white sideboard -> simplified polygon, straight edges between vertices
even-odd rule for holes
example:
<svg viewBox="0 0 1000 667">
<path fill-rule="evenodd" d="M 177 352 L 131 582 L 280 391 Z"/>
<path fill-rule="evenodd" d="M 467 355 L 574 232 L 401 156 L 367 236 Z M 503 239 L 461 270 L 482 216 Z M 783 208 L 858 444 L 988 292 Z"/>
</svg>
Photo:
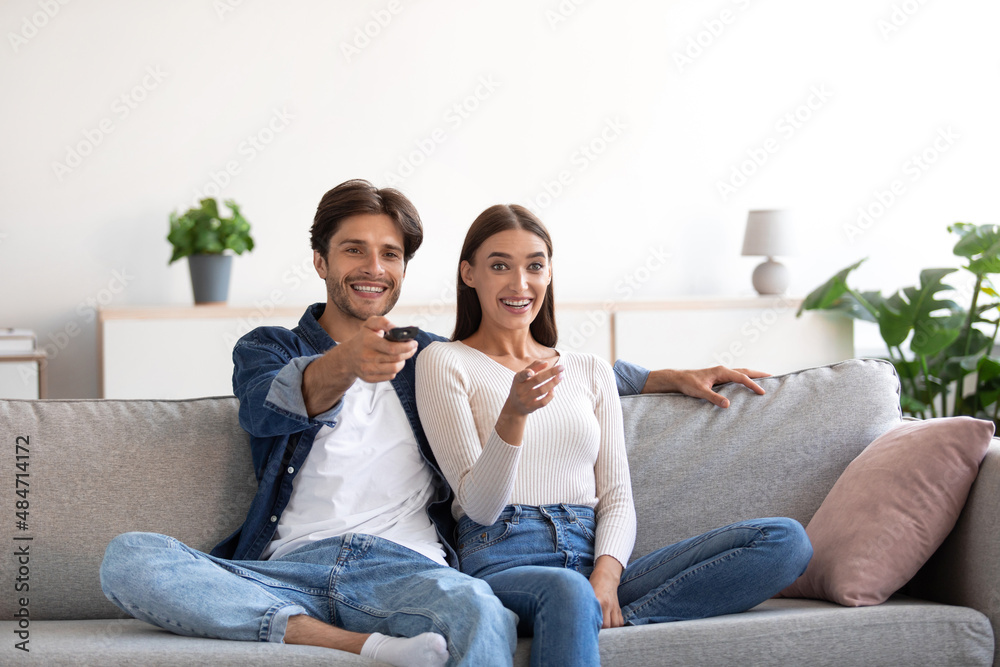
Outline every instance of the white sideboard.
<svg viewBox="0 0 1000 667">
<path fill-rule="evenodd" d="M 800 301 L 792 298 L 743 298 L 691 298 L 652 302 L 596 303 L 566 303 L 556 307 L 561 348 L 595 353 L 611 362 L 620 357 L 650 368 L 694 368 L 718 365 L 753 368 L 776 374 L 853 357 L 852 321 L 834 314 L 809 312 L 799 319 L 794 317 Z M 102 397 L 163 399 L 232 394 L 232 347 L 239 337 L 259 325 L 295 327 L 306 306 L 256 308 L 228 306 L 180 306 L 99 310 L 99 343 Z M 388 316 L 397 326 L 412 325 L 446 336 L 451 335 L 455 311 L 450 305 L 398 306 Z"/>
<path fill-rule="evenodd" d="M 0 398 L 19 399 L 30 399 L 47 398 L 46 368 L 47 358 L 43 351 L 10 354 L 0 354 Z"/>
<path fill-rule="evenodd" d="M 113 309 L 99 310 L 98 341 L 100 356 L 100 384 L 102 398 L 142 398 L 167 399 L 206 396 L 232 395 L 232 352 L 235 342 L 244 334 L 260 325 L 295 326 L 302 313 L 302 308 L 274 308 L 265 314 L 258 309 L 221 306 L 192 306 Z"/>
<path fill-rule="evenodd" d="M 802 300 L 783 297 L 679 299 L 666 302 L 621 305 L 616 315 L 614 326 L 615 346 L 620 356 L 652 368 L 698 368 L 720 365 L 736 368 L 747 368 L 778 374 L 841 361 L 854 356 L 853 321 L 839 313 L 808 311 L 795 317 Z"/>
</svg>

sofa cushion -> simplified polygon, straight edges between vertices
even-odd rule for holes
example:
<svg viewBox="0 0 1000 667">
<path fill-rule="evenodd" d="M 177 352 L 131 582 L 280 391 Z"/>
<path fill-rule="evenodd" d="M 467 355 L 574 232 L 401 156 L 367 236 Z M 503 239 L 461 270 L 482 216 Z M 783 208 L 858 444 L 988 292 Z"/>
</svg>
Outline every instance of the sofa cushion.
<svg viewBox="0 0 1000 667">
<path fill-rule="evenodd" d="M 987 617 L 971 609 L 893 597 L 886 605 L 853 610 L 824 602 L 805 600 L 770 600 L 746 613 L 699 620 L 603 630 L 600 635 L 601 663 L 606 666 L 645 665 L 692 667 L 731 664 L 768 665 L 864 666 L 876 664 L 917 665 L 990 665 L 993 653 L 993 633 Z M 279 664 L 292 666 L 373 665 L 372 661 L 344 652 L 307 646 L 227 641 L 177 636 L 139 620 L 38 621 L 31 626 L 31 657 L 39 664 L 54 667 L 91 663 L 109 667 L 136 665 L 159 667 L 204 664 L 238 667 Z M 527 667 L 530 655 L 530 639 L 520 639 L 513 663 L 518 667 Z M 12 637 L 13 621 L 0 621 L 0 634 Z"/>
<path fill-rule="evenodd" d="M 823 599 L 851 606 L 880 604 L 907 582 L 936 550 L 955 525 L 995 431 L 993 422 L 965 417 L 902 423 L 876 439 L 847 467 L 806 528 L 814 548 L 814 555 L 804 575 L 781 593 L 785 596 Z"/>
<path fill-rule="evenodd" d="M 171 535 L 195 548 L 207 551 L 241 524 L 256 488 L 247 435 L 238 424 L 235 397 L 166 401 L 124 400 L 0 400 L 0 421 L 10 442 L 8 455 L 0 457 L 0 475 L 9 482 L 15 479 L 14 437 L 28 437 L 28 530 L 16 530 L 13 519 L 0 524 L 0 534 L 6 545 L 30 543 L 30 612 L 32 620 L 105 618 L 126 616 L 105 598 L 99 584 L 99 568 L 107 544 L 117 534 L 131 530 L 152 531 Z M 12 557 L 0 559 L 0 581 L 12 582 L 17 564 Z M 17 595 L 1 595 L 0 617 L 11 619 Z M 35 537 L 34 541 L 14 543 L 14 537 Z"/>
<path fill-rule="evenodd" d="M 674 623 L 630 627 L 601 632 L 601 665 L 656 665 L 660 667 L 688 667 L 728 665 L 807 665 L 811 667 L 831 667 L 885 665 L 927 666 L 956 665 L 991 665 L 993 658 L 993 632 L 987 618 L 975 610 L 900 598 L 876 607 L 850 608 L 813 600 L 770 600 L 745 613 Z"/>
<path fill-rule="evenodd" d="M 726 384 L 716 389 L 732 402 L 726 410 L 702 400 L 678 394 L 642 395 L 622 398 L 626 437 L 638 525 L 634 559 L 661 547 L 735 521 L 770 516 L 788 516 L 806 525 L 847 465 L 874 439 L 900 422 L 899 383 L 892 364 L 881 360 L 859 359 L 757 380 L 767 393 L 761 397 L 739 384 Z"/>
</svg>

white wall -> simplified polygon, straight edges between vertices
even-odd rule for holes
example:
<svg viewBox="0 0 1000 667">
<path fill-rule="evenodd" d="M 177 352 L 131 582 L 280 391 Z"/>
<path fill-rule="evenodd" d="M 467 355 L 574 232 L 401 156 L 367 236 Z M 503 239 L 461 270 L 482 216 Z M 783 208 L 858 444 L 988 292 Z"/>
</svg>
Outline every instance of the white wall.
<svg viewBox="0 0 1000 667">
<path fill-rule="evenodd" d="M 296 274 L 309 266 L 308 227 L 321 194 L 346 178 L 363 177 L 383 186 L 420 145 L 433 152 L 396 184 L 413 199 L 425 221 L 426 243 L 410 267 L 402 302 L 421 304 L 449 294 L 463 231 L 482 209 L 497 202 L 533 203 L 556 237 L 556 291 L 561 300 L 748 294 L 751 269 L 761 260 L 739 256 L 748 208 L 796 208 L 805 240 L 801 255 L 786 262 L 794 272 L 793 294 L 804 295 L 835 271 L 866 255 L 871 259 L 856 276 L 859 287 L 890 289 L 915 281 L 920 267 L 953 264 L 946 226 L 955 221 L 996 222 L 1000 7 L 995 1 L 844 0 L 835 4 L 782 0 L 517 2 L 180 0 L 170 2 L 7 0 L 0 5 L 3 157 L 0 163 L 0 325 L 34 328 L 49 346 L 51 397 L 97 396 L 96 324 L 91 304 L 122 306 L 191 303 L 186 263 L 168 266 L 167 215 L 188 206 L 230 161 L 239 169 L 220 193 L 239 202 L 252 225 L 259 248 L 235 260 L 231 304 L 252 305 L 276 291 L 284 305 L 324 299 L 321 281 Z M 851 237 L 850 225 L 896 179 L 905 190 L 869 228 Z M 723 198 L 718 187 L 749 154 L 775 150 L 736 191 Z M 670 253 L 671 261 L 634 290 L 623 283 L 657 253 Z M 56 168 L 79 143 L 98 143 L 73 169 Z M 539 198 L 562 171 L 569 182 L 554 199 Z M 922 172 L 905 163 L 926 150 L 937 161 Z M 351 55 L 344 51 L 366 27 L 376 35 Z M 604 152 L 588 160 L 579 149 L 591 142 Z M 805 120 L 795 129 L 783 117 L 798 110 Z M 270 142 L 255 150 L 246 139 L 258 134 Z M 951 131 L 950 142 L 933 149 L 938 133 Z M 475 107 L 460 117 L 453 106 Z"/>
</svg>

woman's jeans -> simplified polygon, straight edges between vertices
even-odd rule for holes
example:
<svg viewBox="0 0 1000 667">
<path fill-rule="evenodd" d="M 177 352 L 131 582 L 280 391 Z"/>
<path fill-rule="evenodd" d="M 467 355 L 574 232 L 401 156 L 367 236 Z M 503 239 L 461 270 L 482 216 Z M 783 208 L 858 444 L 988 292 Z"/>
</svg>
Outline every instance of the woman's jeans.
<svg viewBox="0 0 1000 667">
<path fill-rule="evenodd" d="M 531 663 L 534 667 L 561 665 L 578 667 L 599 664 L 598 633 L 603 621 L 603 613 L 588 580 L 594 566 L 595 515 L 592 508 L 562 504 L 537 507 L 516 505 L 506 507 L 495 524 L 484 527 L 463 516 L 457 531 L 462 571 L 486 581 L 500 600 L 519 616 L 518 634 L 533 637 Z M 624 571 L 618 591 L 619 602 L 626 626 L 701 618 L 745 611 L 772 597 L 803 574 L 813 550 L 802 526 L 795 519 L 767 518 L 732 524 L 665 547 L 633 561 Z"/>
<path fill-rule="evenodd" d="M 450 665 L 510 665 L 516 642 L 514 615 L 497 601 L 486 584 L 385 539 L 363 534 L 348 534 L 307 544 L 274 561 L 232 561 L 210 556 L 161 534 L 133 532 L 114 537 L 107 549 L 100 571 L 102 590 L 111 601 L 130 615 L 181 635 L 252 641 L 283 642 L 288 617 L 304 614 L 350 631 L 410 637 L 426 632 L 436 632 L 447 638 Z"/>
</svg>

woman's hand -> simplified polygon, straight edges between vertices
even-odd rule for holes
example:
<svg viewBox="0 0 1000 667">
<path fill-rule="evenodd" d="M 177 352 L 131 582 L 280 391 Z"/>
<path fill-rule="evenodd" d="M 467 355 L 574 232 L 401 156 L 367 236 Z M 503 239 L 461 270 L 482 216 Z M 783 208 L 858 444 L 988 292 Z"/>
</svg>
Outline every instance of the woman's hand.
<svg viewBox="0 0 1000 667">
<path fill-rule="evenodd" d="M 525 416 L 548 404 L 553 398 L 553 389 L 561 381 L 563 368 L 560 364 L 548 369 L 548 362 L 541 360 L 537 360 L 515 375 L 508 398 L 503 409 L 513 414 Z"/>
<path fill-rule="evenodd" d="M 498 436 L 509 445 L 520 446 L 523 435 L 527 415 L 548 404 L 553 398 L 555 386 L 561 381 L 563 368 L 560 364 L 548 369 L 548 361 L 537 360 L 515 375 L 509 395 L 500 413 L 495 428 Z"/>
<path fill-rule="evenodd" d="M 621 564 L 613 557 L 609 555 L 603 555 L 598 558 L 589 580 L 594 590 L 601 607 L 603 615 L 602 629 L 624 626 L 624 621 L 618 598 L 618 589 L 623 568 Z"/>
</svg>

